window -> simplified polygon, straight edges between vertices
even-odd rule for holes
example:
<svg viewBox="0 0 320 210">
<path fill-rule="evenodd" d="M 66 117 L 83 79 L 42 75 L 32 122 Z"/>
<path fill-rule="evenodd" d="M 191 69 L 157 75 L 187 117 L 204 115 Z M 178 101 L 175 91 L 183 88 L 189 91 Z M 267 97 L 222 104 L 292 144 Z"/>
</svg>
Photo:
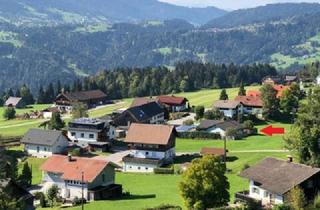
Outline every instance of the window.
<svg viewBox="0 0 320 210">
<path fill-rule="evenodd" d="M 142 168 L 139 166 L 138 169 L 139 170 Z"/>
<path fill-rule="evenodd" d="M 84 133 L 81 133 L 81 138 L 84 138 Z"/>
<path fill-rule="evenodd" d="M 44 147 L 44 151 L 47 151 L 47 149 L 48 148 Z"/>
<path fill-rule="evenodd" d="M 269 197 L 269 194 L 266 190 L 264 193 L 264 197 Z"/>
<path fill-rule="evenodd" d="M 71 136 L 75 136 L 77 134 L 75 132 L 71 132 Z"/>
<path fill-rule="evenodd" d="M 149 152 L 145 152 L 146 155 L 149 155 Z"/>
<path fill-rule="evenodd" d="M 145 170 L 148 170 L 148 167 L 145 167 Z"/>
<path fill-rule="evenodd" d="M 94 138 L 94 134 L 89 134 L 89 138 L 93 139 Z"/>
<path fill-rule="evenodd" d="M 39 145 L 38 147 L 37 145 L 37 153 L 39 153 L 40 149 Z"/>
<path fill-rule="evenodd" d="M 253 193 L 260 194 L 260 190 L 258 188 L 254 187 L 253 187 L 252 191 L 253 189 Z"/>
</svg>

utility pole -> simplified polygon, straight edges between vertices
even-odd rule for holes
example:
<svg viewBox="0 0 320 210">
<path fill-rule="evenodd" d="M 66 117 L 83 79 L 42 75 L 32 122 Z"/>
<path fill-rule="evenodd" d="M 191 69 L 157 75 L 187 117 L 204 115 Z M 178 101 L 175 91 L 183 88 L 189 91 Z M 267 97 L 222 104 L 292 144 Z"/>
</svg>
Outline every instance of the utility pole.
<svg viewBox="0 0 320 210">
<path fill-rule="evenodd" d="M 82 180 L 81 184 L 82 188 L 82 197 L 81 202 L 82 210 L 84 210 L 84 172 L 82 172 Z"/>
<path fill-rule="evenodd" d="M 224 138 L 224 158 L 223 158 L 226 169 L 227 169 L 227 165 L 226 163 L 227 159 L 226 161 L 227 154 L 227 150 L 226 146 L 227 148 L 226 143 L 226 138 Z"/>
</svg>

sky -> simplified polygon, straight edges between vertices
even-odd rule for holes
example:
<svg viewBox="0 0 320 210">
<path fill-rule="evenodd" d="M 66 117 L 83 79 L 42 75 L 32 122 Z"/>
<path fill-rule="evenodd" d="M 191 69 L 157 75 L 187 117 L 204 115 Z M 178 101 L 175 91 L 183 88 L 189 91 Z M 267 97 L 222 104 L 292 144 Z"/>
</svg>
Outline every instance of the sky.
<svg viewBox="0 0 320 210">
<path fill-rule="evenodd" d="M 250 8 L 267 4 L 274 3 L 295 2 L 293 3 L 303 2 L 307 2 L 311 3 L 315 2 L 320 3 L 320 0 L 158 0 L 160 1 L 174 4 L 179 5 L 191 7 L 200 7 L 213 6 L 224 9 L 231 10 L 246 8 Z"/>
</svg>

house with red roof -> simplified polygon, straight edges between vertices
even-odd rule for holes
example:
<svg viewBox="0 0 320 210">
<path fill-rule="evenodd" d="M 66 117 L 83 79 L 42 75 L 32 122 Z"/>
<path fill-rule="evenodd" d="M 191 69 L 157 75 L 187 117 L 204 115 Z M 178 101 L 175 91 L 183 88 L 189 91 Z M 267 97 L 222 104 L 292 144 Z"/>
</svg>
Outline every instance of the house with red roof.
<svg viewBox="0 0 320 210">
<path fill-rule="evenodd" d="M 77 197 L 78 198 L 82 198 L 82 188 L 84 197 L 87 201 L 100 200 L 117 197 L 122 194 L 122 189 L 121 185 L 115 185 L 115 170 L 118 166 L 115 164 L 106 160 L 90 158 L 77 157 L 58 155 L 53 155 L 44 162 L 41 168 L 44 174 L 43 181 L 45 186 L 49 187 L 53 185 L 58 186 L 60 195 L 63 199 L 72 200 Z"/>
<path fill-rule="evenodd" d="M 249 96 L 237 96 L 235 99 L 235 101 L 237 101 L 241 103 L 243 107 L 243 111 L 242 109 L 243 114 L 248 115 L 261 115 L 262 113 L 263 101 L 262 103 L 261 97 Z"/>
<path fill-rule="evenodd" d="M 189 104 L 188 99 L 184 97 L 170 96 L 158 96 L 156 99 L 158 103 L 159 103 L 168 109 L 169 112 L 180 112 L 185 111 L 189 108 Z"/>
</svg>

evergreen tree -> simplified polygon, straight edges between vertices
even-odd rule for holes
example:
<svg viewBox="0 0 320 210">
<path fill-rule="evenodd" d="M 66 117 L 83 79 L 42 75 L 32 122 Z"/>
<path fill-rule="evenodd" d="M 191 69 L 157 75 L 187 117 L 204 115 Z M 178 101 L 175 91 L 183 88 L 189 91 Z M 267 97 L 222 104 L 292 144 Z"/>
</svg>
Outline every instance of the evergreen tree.
<svg viewBox="0 0 320 210">
<path fill-rule="evenodd" d="M 3 116 L 6 120 L 10 120 L 15 118 L 16 116 L 16 112 L 14 107 L 8 107 L 4 110 L 3 115 Z"/>
<path fill-rule="evenodd" d="M 59 79 L 56 86 L 57 87 L 56 90 L 56 95 L 60 94 L 62 90 L 62 87 L 61 82 Z"/>
<path fill-rule="evenodd" d="M 279 116 L 279 108 L 280 110 L 279 104 L 279 100 L 277 97 L 277 92 L 273 87 L 273 86 L 269 84 L 265 84 L 261 89 L 261 97 L 263 104 L 263 117 L 266 119 L 274 119 Z"/>
<path fill-rule="evenodd" d="M 28 162 L 25 162 L 23 166 L 22 172 L 18 179 L 19 179 L 19 183 L 23 188 L 27 188 L 31 186 L 32 182 L 32 173 L 31 169 L 28 164 Z"/>
<path fill-rule="evenodd" d="M 49 103 L 48 104 L 53 102 L 55 98 L 55 94 L 53 85 L 54 84 L 50 83 L 45 92 L 45 103 Z"/>
<path fill-rule="evenodd" d="M 241 81 L 239 89 L 238 96 L 245 96 L 246 95 L 246 91 L 244 86 L 242 82 Z"/>
<path fill-rule="evenodd" d="M 49 122 L 48 123 L 48 128 L 51 130 L 60 130 L 65 126 L 65 122 L 61 119 L 61 117 L 59 113 L 53 113 L 51 118 Z"/>
<path fill-rule="evenodd" d="M 20 91 L 21 90 L 17 89 L 15 95 L 15 97 L 21 97 Z"/>
<path fill-rule="evenodd" d="M 34 104 L 34 99 L 32 94 L 29 88 L 25 85 L 24 85 L 20 88 L 20 92 L 23 102 L 27 105 Z"/>
<path fill-rule="evenodd" d="M 220 95 L 219 99 L 222 100 L 228 100 L 228 98 L 229 98 L 225 89 L 222 89 Z"/>
<path fill-rule="evenodd" d="M 59 189 L 57 185 L 54 185 L 48 189 L 47 196 L 50 201 L 51 201 L 51 207 L 55 206 L 54 205 L 54 203 L 57 198 L 59 191 Z"/>
<path fill-rule="evenodd" d="M 211 155 L 207 155 L 200 159 L 198 158 L 193 160 L 190 166 L 187 170 L 182 176 L 182 180 L 179 184 L 180 191 L 183 198 L 185 204 L 188 209 L 202 210 L 203 209 L 211 209 L 219 207 L 226 206 L 230 200 L 229 189 L 229 183 L 227 178 L 225 175 L 226 170 L 225 166 L 222 162 L 221 158 Z"/>
<path fill-rule="evenodd" d="M 202 119 L 203 118 L 205 109 L 204 106 L 197 106 L 195 107 L 196 119 Z"/>
<path fill-rule="evenodd" d="M 37 104 L 45 104 L 46 102 L 46 97 L 45 93 L 43 89 L 43 88 L 42 84 L 39 89 L 39 91 L 37 100 Z"/>
</svg>

